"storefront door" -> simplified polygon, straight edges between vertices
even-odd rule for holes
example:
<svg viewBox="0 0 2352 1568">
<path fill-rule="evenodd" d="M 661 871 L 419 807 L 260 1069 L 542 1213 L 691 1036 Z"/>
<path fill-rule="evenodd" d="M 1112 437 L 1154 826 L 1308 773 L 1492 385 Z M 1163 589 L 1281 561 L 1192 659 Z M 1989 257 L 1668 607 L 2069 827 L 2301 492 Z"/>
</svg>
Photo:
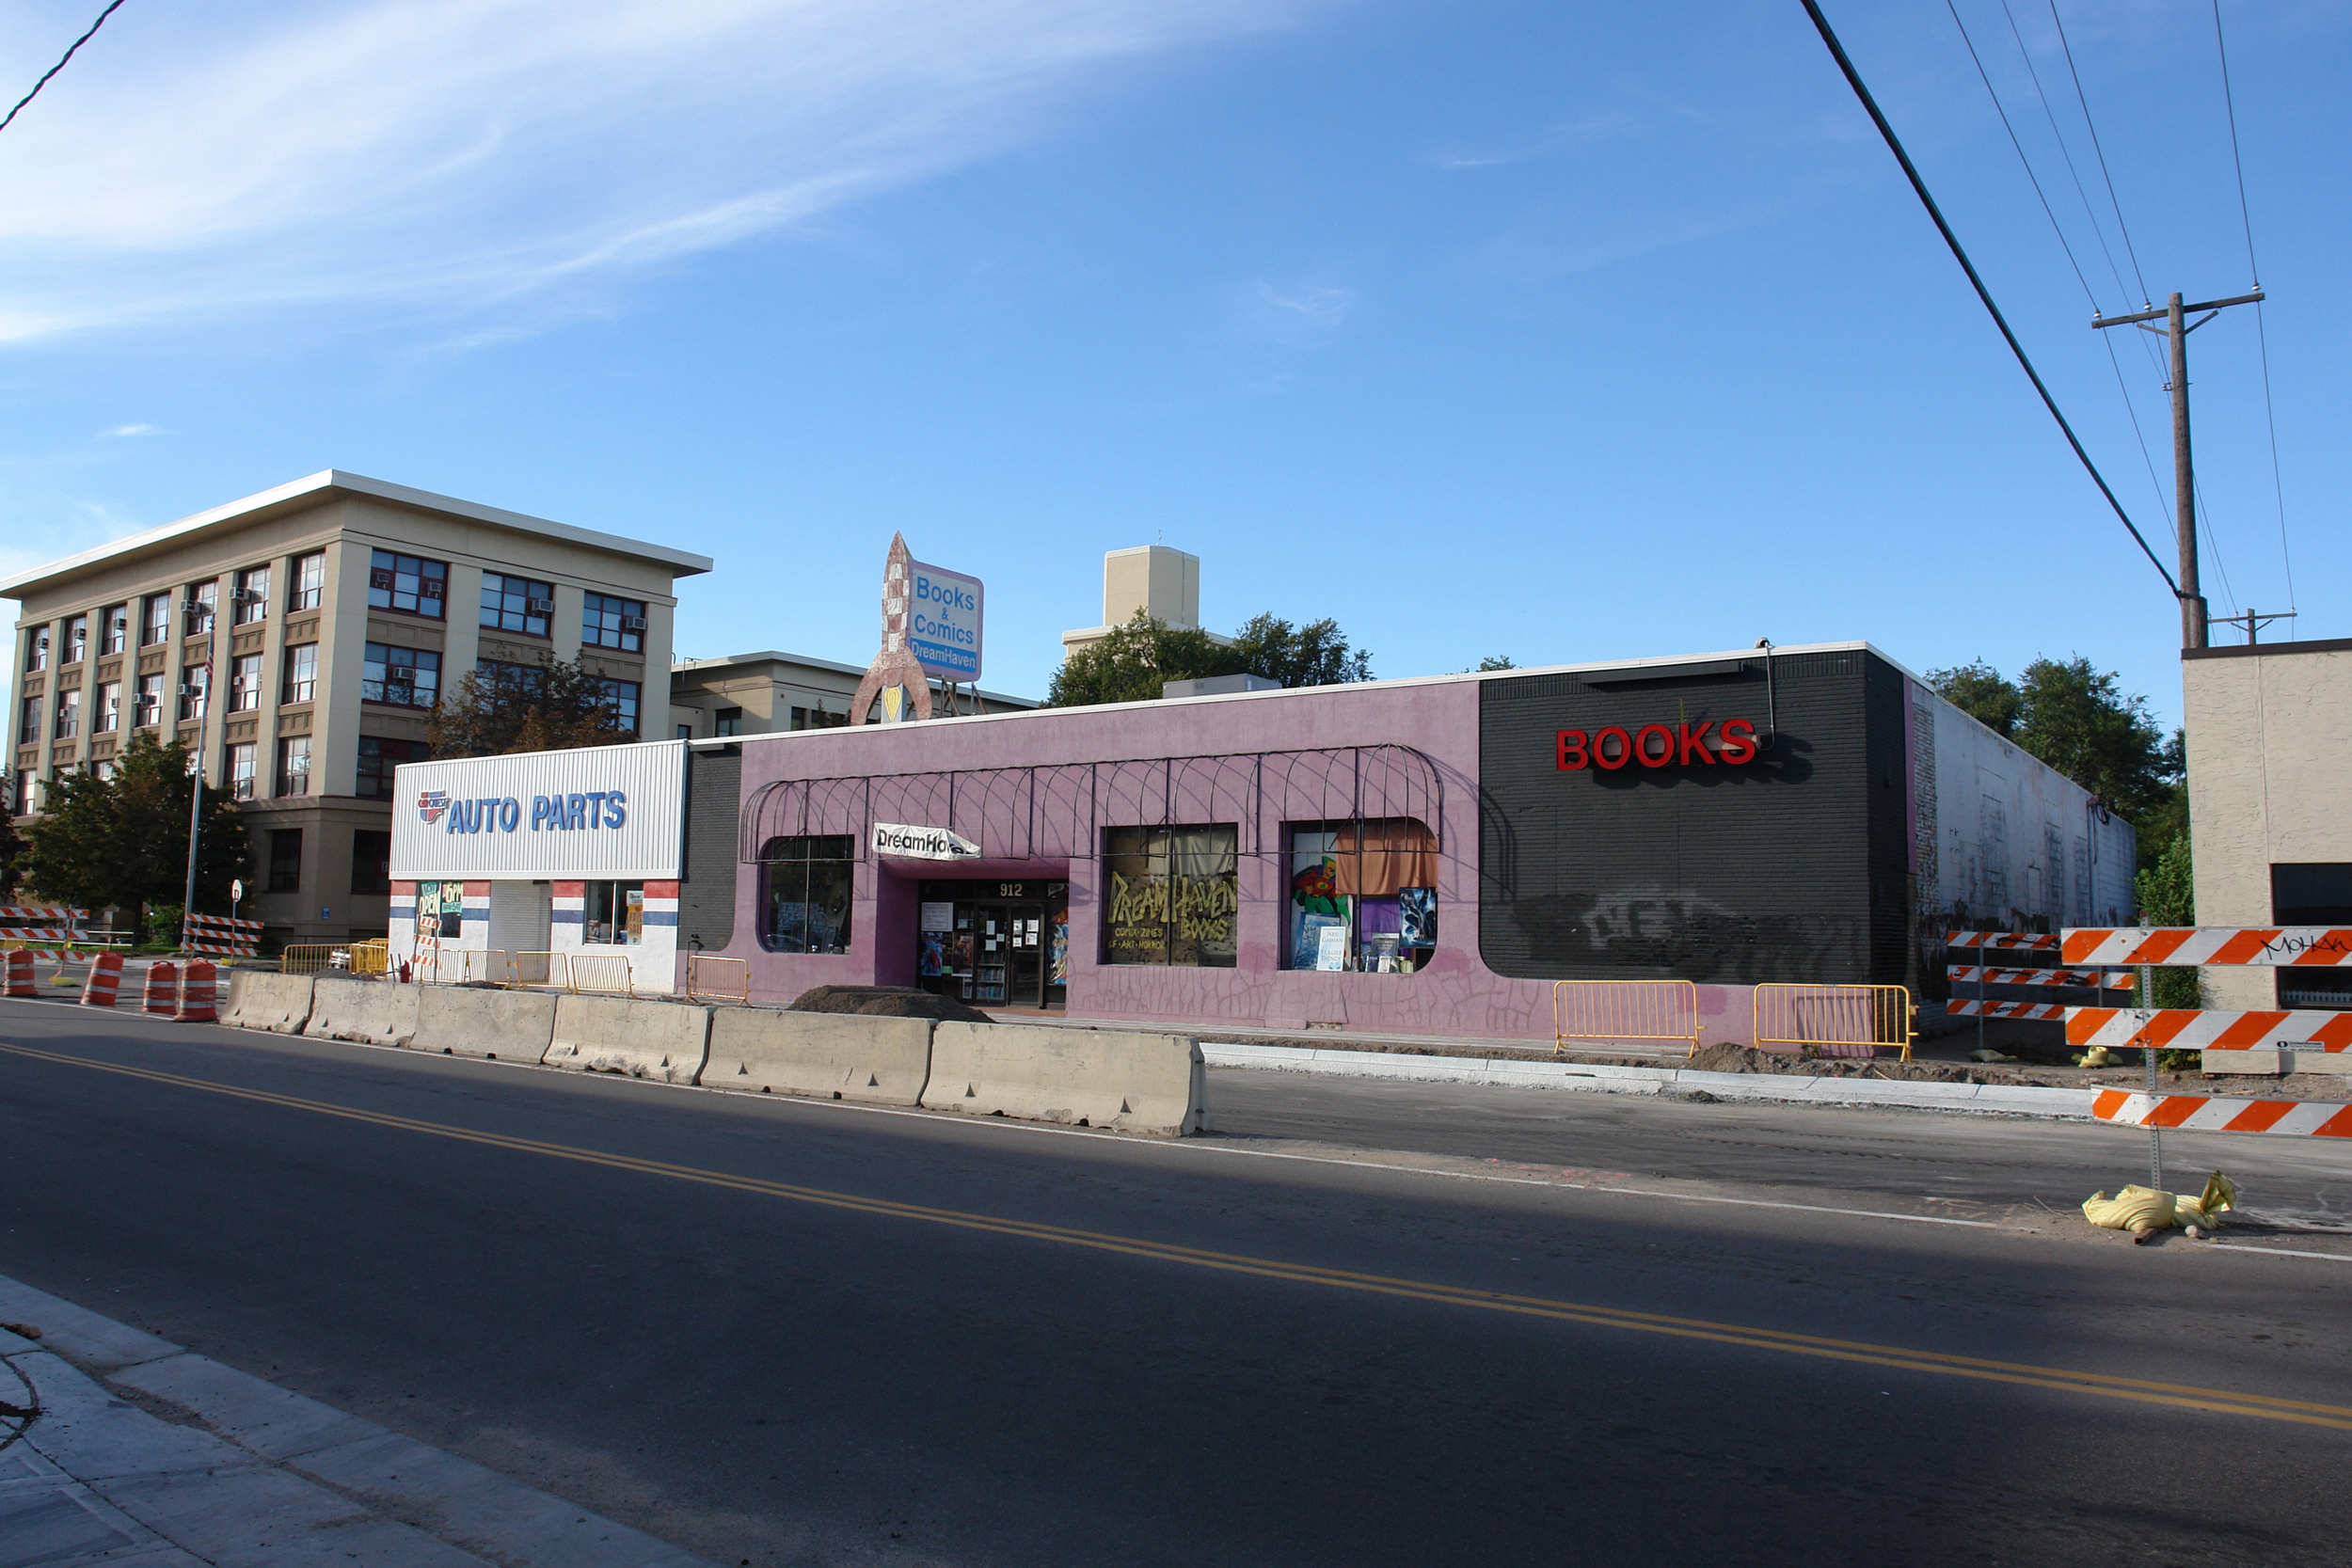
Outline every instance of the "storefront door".
<svg viewBox="0 0 2352 1568">
<path fill-rule="evenodd" d="M 918 983 L 924 989 L 962 999 L 981 1007 L 1041 1008 L 1062 1006 L 1067 993 L 1067 884 L 1059 881 L 927 881 L 921 886 Z"/>
</svg>

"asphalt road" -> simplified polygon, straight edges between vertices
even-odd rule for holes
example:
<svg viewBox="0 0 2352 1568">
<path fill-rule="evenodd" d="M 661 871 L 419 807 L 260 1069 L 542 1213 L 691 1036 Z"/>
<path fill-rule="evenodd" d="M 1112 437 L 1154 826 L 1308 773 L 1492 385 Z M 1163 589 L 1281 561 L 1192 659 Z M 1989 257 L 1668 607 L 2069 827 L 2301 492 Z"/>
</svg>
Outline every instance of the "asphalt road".
<svg viewBox="0 0 2352 1568">
<path fill-rule="evenodd" d="M 1169 1144 L 695 1091 L 0 1002 L 0 1271 L 732 1563 L 1150 1564 L 2339 1562 L 2352 1418 L 2300 1405 L 2352 1406 L 2352 1262 L 2018 1227 L 2016 1208 L 2132 1178 L 2145 1142 L 2081 1127 L 1216 1074 L 1217 1137 Z M 2298 1212 L 2327 1213 L 2352 1168 L 2336 1149 L 2244 1149 Z"/>
</svg>

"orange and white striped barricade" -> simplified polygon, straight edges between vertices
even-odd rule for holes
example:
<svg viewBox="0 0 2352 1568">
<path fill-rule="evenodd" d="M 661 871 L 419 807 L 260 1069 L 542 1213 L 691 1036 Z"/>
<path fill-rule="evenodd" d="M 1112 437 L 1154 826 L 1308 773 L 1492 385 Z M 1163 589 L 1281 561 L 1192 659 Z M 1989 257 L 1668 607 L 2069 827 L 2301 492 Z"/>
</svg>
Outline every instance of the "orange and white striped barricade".
<svg viewBox="0 0 2352 1568">
<path fill-rule="evenodd" d="M 33 951 L 16 947 L 6 954 L 6 995 L 14 998 L 37 998 L 39 994 Z"/>
<path fill-rule="evenodd" d="M 174 1016 L 177 1021 L 213 1022 L 217 1021 L 218 967 L 207 958 L 191 958 L 184 967 L 181 982 L 179 1006 Z"/>
<path fill-rule="evenodd" d="M 2074 1046 L 2105 1046 L 2109 1048 L 2245 1051 L 2294 1048 L 2322 1053 L 2352 1052 L 2352 1012 L 2327 1010 L 2228 1010 L 2074 1007 L 2068 1009 L 2068 1044 Z"/>
<path fill-rule="evenodd" d="M 143 991 L 143 1012 L 168 1017 L 176 1014 L 180 1000 L 181 979 L 178 966 L 167 959 L 157 959 L 148 966 Z"/>
<path fill-rule="evenodd" d="M 0 921 L 7 927 L 0 930 L 0 936 L 24 941 L 69 942 L 84 940 L 83 926 L 89 914 L 88 910 L 66 907 L 40 906 L 0 906 Z"/>
<path fill-rule="evenodd" d="M 2104 1090 L 2095 1097 L 2092 1114 L 2099 1119 L 2122 1125 L 2161 1130 L 2237 1132 L 2352 1139 L 2352 1106 L 2339 1101 L 2267 1101 L 2197 1095 L 2162 1094 Z"/>
<path fill-rule="evenodd" d="M 2056 934 L 1968 930 L 1947 930 L 1947 947 L 1973 948 L 1985 950 L 2055 952 L 2060 949 L 2060 938 Z"/>
<path fill-rule="evenodd" d="M 1948 1015 L 2058 1022 L 2064 1021 L 2072 1009 L 2063 1004 L 2051 1004 L 1953 998 L 1947 1000 L 1946 1006 Z"/>
<path fill-rule="evenodd" d="M 2137 983 L 2135 974 L 2127 970 L 2076 969 L 2023 969 L 1955 964 L 1947 967 L 1948 980 L 1985 985 L 2129 990 Z"/>
<path fill-rule="evenodd" d="M 2063 932 L 2062 961 L 2068 965 L 2325 967 L 2352 966 L 2352 929 L 2317 927 L 2255 928 L 2202 927 L 2069 928 Z"/>
<path fill-rule="evenodd" d="M 83 1006 L 111 1007 L 116 1006 L 124 960 L 121 953 L 106 952 L 95 956 L 80 999 Z"/>
<path fill-rule="evenodd" d="M 181 952 L 237 957 L 257 957 L 262 922 L 200 914 L 184 916 Z"/>
</svg>

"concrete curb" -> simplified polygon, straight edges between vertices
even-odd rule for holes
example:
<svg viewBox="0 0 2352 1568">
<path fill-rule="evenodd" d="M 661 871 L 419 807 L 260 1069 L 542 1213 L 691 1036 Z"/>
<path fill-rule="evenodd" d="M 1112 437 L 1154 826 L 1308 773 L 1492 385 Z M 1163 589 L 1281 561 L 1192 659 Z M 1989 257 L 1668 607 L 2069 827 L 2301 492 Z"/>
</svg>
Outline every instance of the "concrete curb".
<svg viewBox="0 0 2352 1568">
<path fill-rule="evenodd" d="M 36 1394 L 41 1414 L 24 1427 L 27 1476 L 5 1481 L 16 1504 L 42 1508 L 77 1527 L 105 1560 L 194 1568 L 200 1563 L 360 1560 L 389 1568 L 711 1568 L 707 1560 L 499 1473 L 422 1444 L 22 1284 L 0 1276 L 0 1320 L 40 1327 L 39 1342 L 0 1331 L 0 1357 Z M 202 1427 L 168 1423 L 116 1396 L 109 1385 L 162 1397 L 197 1415 Z M 431 1523 L 430 1530 L 391 1517 L 395 1513 Z"/>
<path fill-rule="evenodd" d="M 2092 1120 L 2097 1090 L 2014 1085 L 1920 1083 L 1856 1078 L 1710 1072 L 1678 1069 L 1619 1067 L 1569 1062 L 1414 1056 L 1332 1049 L 1263 1046 L 1202 1040 L 1200 1048 L 1208 1066 L 1427 1083 L 1463 1083 L 1636 1095 L 1706 1093 L 1721 1100 L 1844 1105 L 1884 1105 L 2083 1120 Z"/>
</svg>

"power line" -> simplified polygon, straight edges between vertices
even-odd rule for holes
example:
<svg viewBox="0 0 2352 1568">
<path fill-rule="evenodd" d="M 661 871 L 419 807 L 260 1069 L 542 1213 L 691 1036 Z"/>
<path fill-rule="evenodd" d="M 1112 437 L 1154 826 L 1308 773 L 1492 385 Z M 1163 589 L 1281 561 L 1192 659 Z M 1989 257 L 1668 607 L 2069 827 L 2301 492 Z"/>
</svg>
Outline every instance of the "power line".
<svg viewBox="0 0 2352 1568">
<path fill-rule="evenodd" d="M 17 115 L 96 33 L 107 18 L 123 4 L 125 0 L 111 0 L 87 31 L 71 45 L 57 63 L 40 77 L 27 93 L 0 120 L 0 130 L 5 130 Z"/>
<path fill-rule="evenodd" d="M 2265 397 L 2265 411 L 2274 477 L 2274 490 L 2280 527 L 2280 538 L 2291 609 L 2296 607 L 2290 553 L 2266 343 L 2266 327 L 2261 304 L 2257 305 L 2258 341 Z M 2247 195 L 2223 31 L 2218 0 L 2214 0 L 2213 8 L 2217 50 L 2244 231 L 2253 282 L 2259 288 L 2259 270 L 2250 223 L 2250 211 Z"/>
<path fill-rule="evenodd" d="M 2099 303 L 2054 213 L 1968 32 L 1958 12 L 1954 0 L 1947 0 L 1947 7 L 2011 144 L 2062 248 L 2095 313 L 2100 309 Z"/>
<path fill-rule="evenodd" d="M 2090 199 L 2065 137 L 2058 126 L 2047 93 L 2041 81 L 2030 52 L 2024 41 L 2009 0 L 2000 0 L 2011 35 L 2060 152 L 2086 214 L 2118 287 L 2120 296 L 2127 300 L 2129 292 Z"/>
<path fill-rule="evenodd" d="M 2178 598 L 2182 591 L 2128 516 L 2049 392 L 1934 200 L 1899 138 L 1867 87 L 1816 0 L 1802 1 L 1830 53 L 1900 166 L 1904 174 L 2021 366 L 2079 460 L 2115 513 Z"/>
<path fill-rule="evenodd" d="M 2094 150 L 2115 213 L 2116 220 L 2141 291 L 2144 306 L 2149 297 L 2145 283 L 2111 178 L 2079 76 L 2055 0 L 2047 0 L 2050 10 Z"/>
</svg>

